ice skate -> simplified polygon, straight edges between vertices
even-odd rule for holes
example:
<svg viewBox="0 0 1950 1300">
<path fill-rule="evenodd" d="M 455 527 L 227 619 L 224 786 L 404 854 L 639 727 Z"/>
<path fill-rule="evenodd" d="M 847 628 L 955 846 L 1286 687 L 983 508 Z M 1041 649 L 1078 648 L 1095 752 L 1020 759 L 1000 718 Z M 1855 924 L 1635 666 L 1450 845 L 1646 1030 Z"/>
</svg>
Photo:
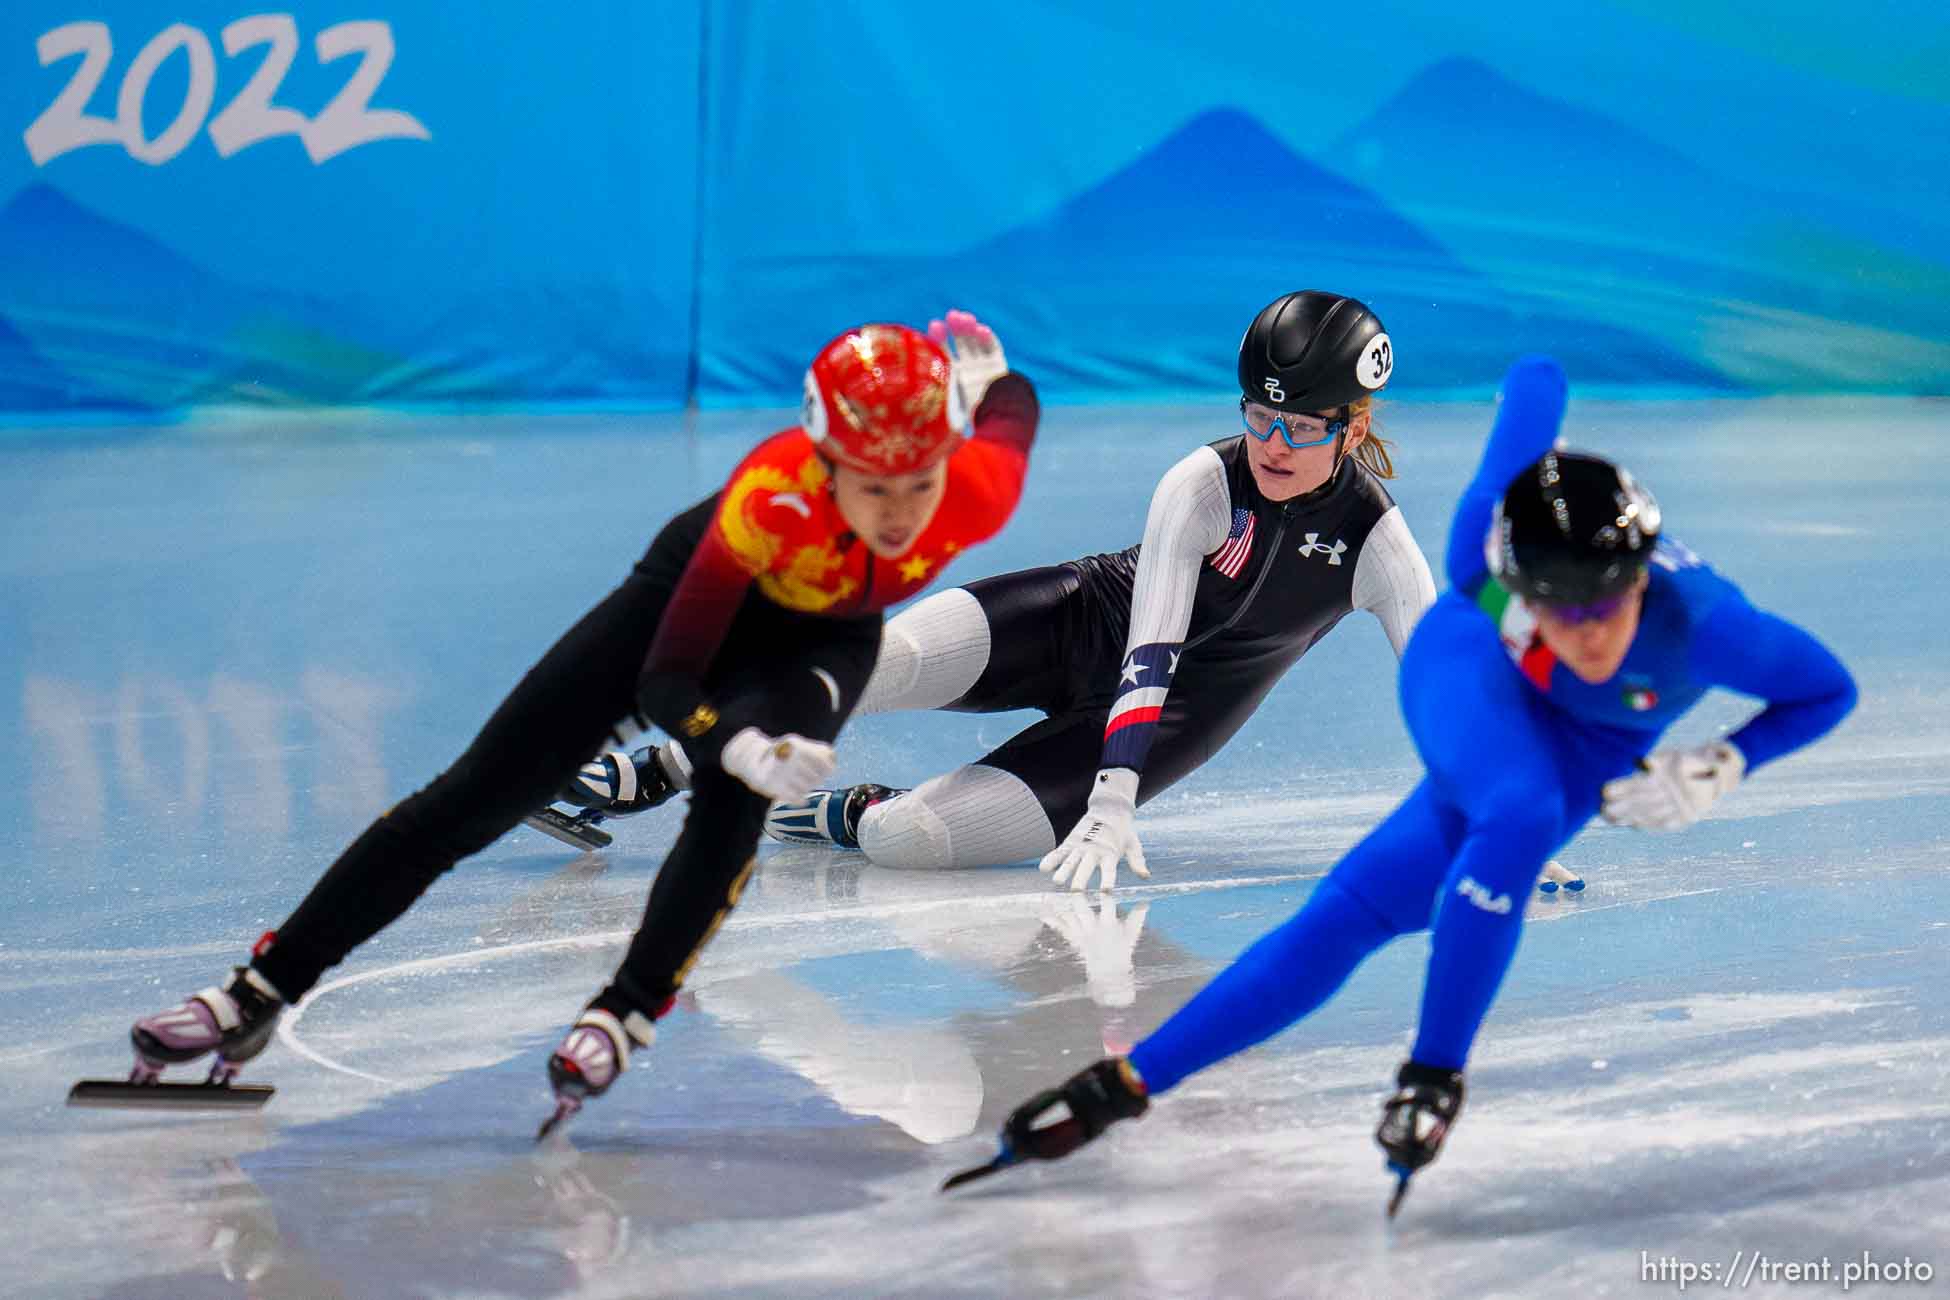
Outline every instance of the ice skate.
<svg viewBox="0 0 1950 1300">
<path fill-rule="evenodd" d="M 668 756 L 652 745 L 627 754 L 620 751 L 607 751 L 583 766 L 557 798 L 561 801 L 611 817 L 636 814 L 662 805 L 688 786 L 688 772 L 677 750 Z M 676 758 L 680 772 L 670 771 L 671 758 Z"/>
<path fill-rule="evenodd" d="M 595 1004 L 587 1007 L 548 1061 L 548 1074 L 557 1107 L 536 1133 L 539 1142 L 564 1121 L 576 1114 L 586 1099 L 602 1095 L 628 1067 L 630 1052 L 637 1047 L 648 1047 L 655 1041 L 655 1027 L 649 1017 L 635 1010 L 621 1017 Z"/>
<path fill-rule="evenodd" d="M 1398 1213 L 1414 1174 L 1435 1160 L 1462 1107 L 1465 1091 L 1462 1073 L 1408 1061 L 1398 1071 L 1398 1090 L 1384 1105 L 1384 1114 L 1375 1139 L 1388 1155 L 1387 1168 L 1399 1179 L 1386 1211 L 1391 1219 Z"/>
<path fill-rule="evenodd" d="M 815 789 L 805 800 L 773 803 L 766 814 L 765 831 L 773 839 L 788 843 L 826 845 L 852 849 L 859 848 L 857 833 L 860 819 L 867 807 L 908 792 L 870 783 L 835 789 Z"/>
<path fill-rule="evenodd" d="M 608 818 L 635 814 L 660 806 L 686 787 L 688 774 L 676 749 L 668 757 L 656 747 L 646 747 L 631 753 L 607 751 L 582 767 L 557 799 L 574 807 L 574 813 L 551 806 L 524 817 L 525 824 L 573 847 L 592 852 L 613 844 L 613 835 L 599 827 Z M 670 769 L 673 759 L 680 770 L 674 774 Z"/>
<path fill-rule="evenodd" d="M 82 1080 L 70 1091 L 69 1104 L 87 1106 L 146 1106 L 227 1108 L 261 1106 L 275 1091 L 267 1085 L 236 1085 L 238 1071 L 267 1047 L 285 1003 L 263 975 L 248 967 L 236 967 L 225 985 L 202 990 L 175 1007 L 138 1020 L 130 1031 L 136 1062 L 126 1081 Z M 165 1083 L 160 1076 L 166 1066 L 187 1063 L 213 1051 L 215 1055 L 208 1077 L 200 1084 Z"/>
<path fill-rule="evenodd" d="M 1035 1095 L 1012 1112 L 1004 1126 L 997 1155 L 989 1163 L 959 1172 L 943 1182 L 943 1193 L 1027 1160 L 1053 1160 L 1062 1158 L 1098 1136 L 1115 1121 L 1141 1116 L 1148 1108 L 1148 1089 L 1126 1057 L 1103 1059 L 1075 1075 L 1059 1087 Z M 1061 1107 L 1063 1112 L 1054 1118 L 1050 1115 Z"/>
<path fill-rule="evenodd" d="M 586 810 L 573 815 L 556 807 L 548 807 L 523 817 L 524 824 L 573 848 L 592 853 L 613 844 L 613 835 L 599 827 L 605 816 L 600 811 Z"/>
</svg>

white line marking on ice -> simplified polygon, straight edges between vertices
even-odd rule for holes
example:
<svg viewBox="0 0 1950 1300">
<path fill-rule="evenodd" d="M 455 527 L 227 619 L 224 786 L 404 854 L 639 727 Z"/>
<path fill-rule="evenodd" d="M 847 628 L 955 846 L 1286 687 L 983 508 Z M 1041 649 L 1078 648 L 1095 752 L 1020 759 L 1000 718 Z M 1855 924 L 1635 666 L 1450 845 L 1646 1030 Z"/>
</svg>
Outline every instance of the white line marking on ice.
<svg viewBox="0 0 1950 1300">
<path fill-rule="evenodd" d="M 621 929 L 487 947 L 401 962 L 335 979 L 317 986 L 282 1018 L 277 1035 L 286 1047 L 321 1067 L 390 1088 L 406 1086 L 402 1081 L 356 1069 L 312 1049 L 296 1033 L 304 1014 L 325 995 L 354 985 L 411 972 L 476 965 L 521 953 L 560 949 L 599 948 L 627 941 L 635 931 Z M 851 919 L 892 919 L 946 908 L 965 909 L 982 906 L 1041 907 L 1049 890 L 1031 890 L 1019 893 L 932 900 L 731 919 L 725 931 L 747 931 Z M 1130 886 L 1116 891 L 1117 898 L 1187 894 L 1317 879 L 1326 873 L 1317 871 Z M 1721 886 L 1557 911 L 1533 912 L 1527 919 L 1533 922 L 1562 920 L 1626 906 L 1638 906 L 1722 892 L 1734 886 Z"/>
<path fill-rule="evenodd" d="M 403 1086 L 402 1081 L 363 1071 L 337 1061 L 308 1046 L 296 1031 L 306 1012 L 324 996 L 353 985 L 407 973 L 478 964 L 508 956 L 543 950 L 605 947 L 629 940 L 634 930 L 613 930 L 488 947 L 402 962 L 338 978 L 317 986 L 282 1018 L 278 1027 L 278 1039 L 290 1050 L 324 1068 L 390 1088 Z M 1048 890 L 1036 890 L 1013 894 L 970 897 L 745 918 L 732 917 L 725 931 L 759 930 L 836 920 L 895 918 L 945 908 L 963 909 L 987 905 L 1041 907 Z M 1298 881 L 1319 877 L 1319 871 L 1136 886 L 1117 891 L 1117 896 L 1182 894 Z"/>
</svg>

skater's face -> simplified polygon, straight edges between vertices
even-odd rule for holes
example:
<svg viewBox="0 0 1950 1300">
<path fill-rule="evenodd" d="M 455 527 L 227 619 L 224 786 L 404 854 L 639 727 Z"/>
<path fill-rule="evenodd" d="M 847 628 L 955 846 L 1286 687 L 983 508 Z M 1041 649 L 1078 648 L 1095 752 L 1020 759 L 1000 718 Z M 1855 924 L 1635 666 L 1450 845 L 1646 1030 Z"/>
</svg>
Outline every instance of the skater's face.
<svg viewBox="0 0 1950 1300">
<path fill-rule="evenodd" d="M 838 464 L 832 467 L 832 485 L 835 501 L 849 528 L 856 533 L 874 554 L 890 560 L 904 556 L 932 520 L 945 494 L 947 471 L 944 463 L 920 471 L 902 475 L 873 475 Z"/>
<path fill-rule="evenodd" d="M 1304 415 L 1290 415 L 1274 412 L 1284 429 L 1267 424 L 1268 409 L 1248 401 L 1243 405 L 1249 436 L 1246 445 L 1250 467 L 1261 494 L 1269 501 L 1284 501 L 1314 490 L 1326 483 L 1335 470 L 1335 440 L 1313 441 L 1325 434 L 1329 421 L 1342 415 L 1340 410 Z M 1351 417 L 1342 448 L 1349 454 L 1366 438 L 1371 416 L 1365 411 Z M 1267 425 L 1264 438 L 1256 425 Z M 1292 440 L 1315 445 L 1291 446 Z"/>
<path fill-rule="evenodd" d="M 1546 603 L 1527 602 L 1537 621 L 1538 631 L 1545 644 L 1572 673 L 1587 684 L 1600 684 L 1614 677 L 1631 646 L 1639 624 L 1648 576 L 1643 573 L 1612 610 L 1599 617 L 1571 618 Z"/>
</svg>

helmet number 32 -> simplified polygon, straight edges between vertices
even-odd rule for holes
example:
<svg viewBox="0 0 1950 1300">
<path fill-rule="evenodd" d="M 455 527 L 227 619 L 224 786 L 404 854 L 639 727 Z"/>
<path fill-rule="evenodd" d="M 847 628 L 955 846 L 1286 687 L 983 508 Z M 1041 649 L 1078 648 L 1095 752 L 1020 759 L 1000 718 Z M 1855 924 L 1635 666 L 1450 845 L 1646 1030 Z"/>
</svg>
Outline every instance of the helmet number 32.
<svg viewBox="0 0 1950 1300">
<path fill-rule="evenodd" d="M 1392 370 L 1392 346 L 1386 333 L 1376 335 L 1364 349 L 1356 368 L 1356 377 L 1363 386 L 1371 390 L 1380 388 L 1387 382 Z"/>
</svg>

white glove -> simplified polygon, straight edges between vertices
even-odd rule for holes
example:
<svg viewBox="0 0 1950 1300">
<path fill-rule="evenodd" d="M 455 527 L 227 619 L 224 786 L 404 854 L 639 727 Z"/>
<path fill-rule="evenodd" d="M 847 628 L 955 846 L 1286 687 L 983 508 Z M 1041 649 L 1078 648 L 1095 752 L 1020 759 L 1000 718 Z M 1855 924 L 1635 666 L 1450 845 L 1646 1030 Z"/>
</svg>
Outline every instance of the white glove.
<svg viewBox="0 0 1950 1300">
<path fill-rule="evenodd" d="M 1136 982 L 1133 952 L 1142 932 L 1149 903 L 1137 903 L 1120 919 L 1115 901 L 1103 897 L 1094 910 L 1089 902 L 1076 894 L 1046 896 L 1042 919 L 1072 947 L 1084 963 L 1087 989 L 1092 1002 L 1107 1008 L 1129 1007 L 1135 1002 Z"/>
<path fill-rule="evenodd" d="M 1099 770 L 1086 812 L 1062 843 L 1042 859 L 1039 870 L 1053 876 L 1053 883 L 1083 891 L 1099 871 L 1102 875 L 1102 889 L 1114 888 L 1118 863 L 1128 858 L 1132 870 L 1144 879 L 1150 877 L 1140 842 L 1133 828 L 1138 774 L 1127 767 Z"/>
<path fill-rule="evenodd" d="M 928 335 L 949 353 L 966 411 L 971 420 L 991 382 L 1009 371 L 1001 344 L 993 330 L 979 321 L 971 312 L 950 309 L 945 321 L 935 320 L 929 324 Z"/>
<path fill-rule="evenodd" d="M 775 738 L 749 725 L 730 737 L 721 750 L 721 768 L 758 794 L 774 801 L 802 800 L 830 776 L 835 766 L 835 753 L 831 745 L 794 734 Z"/>
<path fill-rule="evenodd" d="M 1640 772 L 1608 782 L 1603 787 L 1602 815 L 1608 822 L 1645 829 L 1676 830 L 1689 826 L 1701 819 L 1717 799 L 1739 784 L 1746 770 L 1745 756 L 1731 742 L 1721 741 L 1691 749 L 1664 749 L 1640 759 Z"/>
</svg>

